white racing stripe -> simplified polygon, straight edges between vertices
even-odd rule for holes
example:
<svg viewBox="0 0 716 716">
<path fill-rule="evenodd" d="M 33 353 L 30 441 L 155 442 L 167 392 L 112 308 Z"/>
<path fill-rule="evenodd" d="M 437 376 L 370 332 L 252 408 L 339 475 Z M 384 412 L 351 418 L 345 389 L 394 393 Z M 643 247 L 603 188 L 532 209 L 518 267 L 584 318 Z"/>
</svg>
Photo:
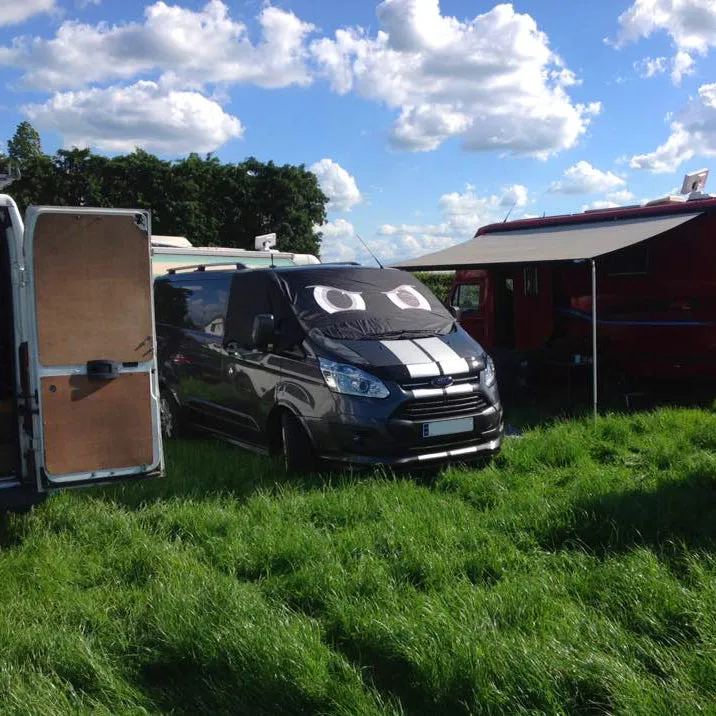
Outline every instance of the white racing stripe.
<svg viewBox="0 0 716 716">
<path fill-rule="evenodd" d="M 443 371 L 446 375 L 455 374 L 468 373 L 470 369 L 466 360 L 461 357 L 449 346 L 440 339 L 436 337 L 421 339 L 416 339 L 415 343 L 425 350 L 429 356 L 439 363 Z"/>
<path fill-rule="evenodd" d="M 387 340 L 380 343 L 397 357 L 408 370 L 411 377 L 431 377 L 440 375 L 440 370 L 437 364 L 428 357 L 429 356 L 410 340 Z"/>
</svg>

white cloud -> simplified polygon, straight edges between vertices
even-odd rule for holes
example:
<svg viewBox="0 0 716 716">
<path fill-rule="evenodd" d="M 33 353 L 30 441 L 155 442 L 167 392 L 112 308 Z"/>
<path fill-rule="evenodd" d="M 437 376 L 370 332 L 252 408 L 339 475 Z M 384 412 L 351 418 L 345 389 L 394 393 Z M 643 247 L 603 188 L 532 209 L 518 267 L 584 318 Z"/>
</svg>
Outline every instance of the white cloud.
<svg viewBox="0 0 716 716">
<path fill-rule="evenodd" d="M 629 162 L 631 168 L 647 170 L 657 174 L 675 171 L 682 163 L 696 156 L 716 157 L 716 83 L 702 85 L 699 89 L 698 98 L 693 98 L 674 118 L 670 125 L 671 133 L 665 142 L 652 152 L 632 157 Z"/>
<path fill-rule="evenodd" d="M 614 173 L 609 171 L 605 172 L 597 169 L 588 162 L 583 160 L 564 171 L 564 179 L 552 183 L 548 189 L 549 193 L 570 194 L 582 194 L 606 192 L 624 186 L 625 181 Z"/>
<path fill-rule="evenodd" d="M 648 57 L 634 63 L 634 68 L 642 78 L 650 78 L 665 73 L 668 68 L 668 61 L 666 57 L 662 57 L 650 58 Z"/>
<path fill-rule="evenodd" d="M 56 94 L 45 103 L 28 105 L 22 108 L 28 119 L 42 129 L 54 131 L 61 135 L 66 146 L 90 146 L 113 152 L 129 152 L 138 147 L 163 154 L 182 154 L 193 151 L 204 153 L 215 150 L 227 141 L 242 135 L 243 128 L 239 119 L 224 112 L 219 104 L 195 92 L 167 91 L 154 82 L 142 81 L 128 87 L 113 87 Z"/>
<path fill-rule="evenodd" d="M 355 236 L 355 229 L 352 223 L 344 219 L 340 218 L 326 224 L 314 227 L 315 231 L 322 233 L 324 239 L 328 238 L 345 237 L 351 237 Z"/>
<path fill-rule="evenodd" d="M 604 199 L 597 200 L 590 203 L 582 205 L 581 211 L 594 210 L 601 210 L 615 208 L 622 206 L 634 199 L 634 194 L 628 190 L 624 190 L 616 191 L 607 193 Z"/>
<path fill-rule="evenodd" d="M 321 250 L 320 249 L 321 260 L 325 262 L 334 261 L 355 261 L 357 256 L 357 248 L 362 248 L 356 238 L 356 231 L 352 223 L 344 219 L 340 218 L 320 226 L 315 226 L 314 230 L 322 233 Z"/>
<path fill-rule="evenodd" d="M 582 205 L 580 211 L 584 212 L 592 210 L 604 210 L 618 207 L 619 203 L 608 200 L 597 200 L 588 204 Z"/>
<path fill-rule="evenodd" d="M 674 57 L 672 63 L 672 71 L 671 76 L 672 80 L 675 84 L 679 84 L 685 75 L 689 75 L 694 73 L 694 66 L 695 62 L 692 56 L 687 51 L 679 51 Z"/>
<path fill-rule="evenodd" d="M 293 14 L 271 6 L 264 7 L 257 18 L 261 28 L 261 41 L 253 45 L 245 24 L 231 19 L 228 8 L 221 0 L 210 0 L 199 12 L 160 1 L 146 7 L 143 22 L 114 25 L 103 23 L 92 25 L 71 21 L 63 22 L 53 39 L 17 38 L 10 47 L 0 48 L 0 63 L 24 69 L 23 81 L 26 85 L 47 90 L 56 90 L 81 87 L 93 82 L 131 78 L 158 73 L 163 74 L 165 83 L 172 83 L 179 88 L 198 88 L 207 83 L 251 83 L 268 88 L 310 84 L 311 77 L 305 63 L 306 55 L 305 38 L 315 27 L 302 21 Z"/>
<path fill-rule="evenodd" d="M 623 190 L 619 191 L 611 192 L 606 195 L 607 200 L 621 205 L 633 200 L 634 199 L 634 195 L 631 191 L 627 190 Z"/>
<path fill-rule="evenodd" d="M 332 211 L 348 211 L 363 200 L 354 177 L 350 174 L 339 164 L 328 158 L 324 158 L 310 166 L 310 171 L 316 175 L 323 191 L 329 199 L 327 210 Z"/>
<path fill-rule="evenodd" d="M 443 249 L 472 237 L 480 226 L 504 219 L 508 212 L 512 208 L 511 218 L 516 218 L 529 201 L 529 193 L 526 187 L 519 185 L 504 186 L 499 193 L 480 197 L 472 185 L 467 185 L 463 192 L 453 192 L 442 195 L 438 202 L 443 220 L 438 224 L 385 224 L 379 227 L 377 235 L 371 242 L 371 249 L 384 261 L 396 261 Z"/>
<path fill-rule="evenodd" d="M 449 138 L 459 137 L 468 150 L 494 150 L 519 155 L 531 155 L 544 158 L 575 145 L 600 107 L 598 102 L 587 105 L 575 104 L 565 90 L 579 81 L 550 48 L 549 41 L 530 15 L 517 13 L 510 4 L 499 4 L 486 13 L 464 21 L 442 15 L 438 0 L 385 0 L 376 8 L 381 29 L 372 37 L 362 28 L 339 29 L 333 39 L 323 38 L 312 43 L 310 50 L 335 91 L 343 95 L 351 91 L 400 111 L 392 131 L 392 141 L 400 147 L 417 151 L 434 150 Z"/>
<path fill-rule="evenodd" d="M 0 0 L 0 26 L 19 24 L 38 14 L 50 12 L 55 8 L 55 0 Z"/>
<path fill-rule="evenodd" d="M 667 32 L 677 49 L 677 53 L 672 60 L 672 80 L 678 84 L 684 75 L 693 72 L 694 56 L 705 56 L 711 48 L 716 47 L 716 3 L 712 0 L 636 0 L 618 19 L 620 27 L 616 45 L 621 46 L 646 38 L 657 32 Z"/>
</svg>

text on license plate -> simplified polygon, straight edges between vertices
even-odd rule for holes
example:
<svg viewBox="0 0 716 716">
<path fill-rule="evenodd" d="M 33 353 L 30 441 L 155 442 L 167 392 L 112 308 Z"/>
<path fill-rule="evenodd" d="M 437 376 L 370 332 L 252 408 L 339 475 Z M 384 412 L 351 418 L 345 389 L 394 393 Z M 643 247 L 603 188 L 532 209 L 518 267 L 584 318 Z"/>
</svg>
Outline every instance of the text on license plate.
<svg viewBox="0 0 716 716">
<path fill-rule="evenodd" d="M 471 416 L 470 418 L 462 418 L 436 421 L 424 423 L 422 427 L 422 437 L 431 437 L 468 432 L 472 432 L 474 428 L 474 420 Z"/>
</svg>

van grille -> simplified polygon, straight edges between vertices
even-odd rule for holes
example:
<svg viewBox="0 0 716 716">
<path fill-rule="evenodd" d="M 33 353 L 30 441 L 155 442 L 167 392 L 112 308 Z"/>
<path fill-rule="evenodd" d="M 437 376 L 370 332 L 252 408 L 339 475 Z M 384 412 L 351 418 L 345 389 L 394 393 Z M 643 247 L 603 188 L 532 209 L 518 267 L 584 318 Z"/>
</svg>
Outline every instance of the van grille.
<svg viewBox="0 0 716 716">
<path fill-rule="evenodd" d="M 490 402 L 480 393 L 461 395 L 450 395 L 434 398 L 419 399 L 406 403 L 398 409 L 394 417 L 398 419 L 414 421 L 427 421 L 468 416 L 480 413 L 490 406 Z"/>
<path fill-rule="evenodd" d="M 431 377 L 429 378 L 416 378 L 403 381 L 400 384 L 403 389 L 407 391 L 418 389 L 434 388 L 435 386 L 431 382 L 435 379 Z M 452 385 L 459 385 L 469 383 L 479 383 L 479 374 L 475 373 L 471 374 L 452 376 L 453 380 Z"/>
</svg>

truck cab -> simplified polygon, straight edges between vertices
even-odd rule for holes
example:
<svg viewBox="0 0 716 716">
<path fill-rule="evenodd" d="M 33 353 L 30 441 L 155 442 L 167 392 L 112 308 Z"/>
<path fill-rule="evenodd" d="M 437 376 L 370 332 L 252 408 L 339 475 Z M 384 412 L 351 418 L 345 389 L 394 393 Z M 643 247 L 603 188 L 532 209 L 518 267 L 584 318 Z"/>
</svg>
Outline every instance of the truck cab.
<svg viewBox="0 0 716 716">
<path fill-rule="evenodd" d="M 29 207 L 24 220 L 11 196 L 0 194 L 0 291 L 3 295 L 0 314 L 0 508 L 30 505 L 54 490 L 162 475 L 163 457 L 160 426 L 153 305 L 150 216 L 145 211 L 70 207 Z"/>
</svg>

